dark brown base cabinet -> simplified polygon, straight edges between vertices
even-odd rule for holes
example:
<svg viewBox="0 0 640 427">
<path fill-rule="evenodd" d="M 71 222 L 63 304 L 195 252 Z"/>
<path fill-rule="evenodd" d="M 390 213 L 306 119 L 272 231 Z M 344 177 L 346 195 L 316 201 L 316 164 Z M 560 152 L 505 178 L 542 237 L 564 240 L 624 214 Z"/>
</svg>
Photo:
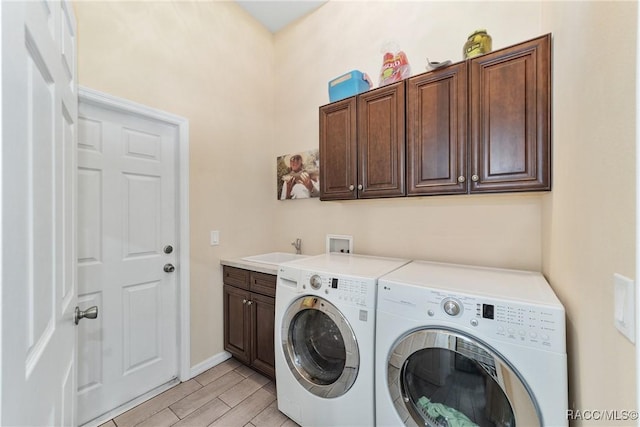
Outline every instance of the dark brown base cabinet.
<svg viewBox="0 0 640 427">
<path fill-rule="evenodd" d="M 412 77 L 396 84 L 370 91 L 320 108 L 321 200 L 373 197 L 386 197 L 404 195 L 405 183 L 408 196 L 551 190 L 551 33 L 531 40 Z M 376 179 L 383 183 L 399 183 L 394 191 L 367 193 L 367 176 L 376 170 Z"/>
<path fill-rule="evenodd" d="M 275 323 L 275 294 L 276 276 L 227 266 L 223 266 L 224 320 L 224 348 L 233 355 L 236 359 L 262 373 L 270 378 L 275 379 L 274 327 Z"/>
</svg>

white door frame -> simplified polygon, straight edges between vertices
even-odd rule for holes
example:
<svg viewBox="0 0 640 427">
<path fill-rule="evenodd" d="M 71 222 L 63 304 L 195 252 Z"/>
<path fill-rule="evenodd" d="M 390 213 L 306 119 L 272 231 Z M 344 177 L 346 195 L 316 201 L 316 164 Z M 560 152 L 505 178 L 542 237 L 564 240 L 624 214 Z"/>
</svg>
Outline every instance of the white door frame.
<svg viewBox="0 0 640 427">
<path fill-rule="evenodd" d="M 636 180 L 635 201 L 636 212 L 635 215 L 635 248 L 636 252 L 635 259 L 635 281 L 634 285 L 635 295 L 634 307 L 635 319 L 635 350 L 636 372 L 635 382 L 636 396 L 636 408 L 640 410 L 640 291 L 637 286 L 640 280 L 640 25 L 636 31 L 636 70 L 635 79 L 636 83 L 635 100 L 636 109 L 635 126 L 635 149 L 636 153 L 635 164 L 635 182 Z M 637 15 L 637 22 L 640 22 L 640 2 L 636 1 Z M 638 420 L 635 425 L 640 427 L 640 420 Z"/>
<path fill-rule="evenodd" d="M 177 232 L 178 240 L 176 245 L 179 249 L 178 271 L 178 340 L 179 344 L 178 357 L 178 377 L 180 381 L 186 381 L 191 378 L 190 371 L 190 264 L 189 213 L 189 124 L 187 119 L 179 116 L 155 109 L 85 87 L 80 86 L 78 91 L 79 101 L 88 104 L 93 104 L 106 109 L 110 109 L 120 113 L 150 117 L 176 126 L 178 130 L 177 171 L 176 170 L 178 199 L 177 223 L 179 224 Z"/>
</svg>

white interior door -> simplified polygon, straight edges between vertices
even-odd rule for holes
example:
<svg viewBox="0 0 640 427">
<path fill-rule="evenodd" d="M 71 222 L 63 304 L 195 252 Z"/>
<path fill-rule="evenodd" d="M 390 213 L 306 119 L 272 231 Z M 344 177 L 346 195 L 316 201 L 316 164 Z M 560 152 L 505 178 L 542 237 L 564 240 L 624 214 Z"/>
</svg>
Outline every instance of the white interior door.
<svg viewBox="0 0 640 427">
<path fill-rule="evenodd" d="M 2 43 L 2 93 L 1 216 L 2 254 L 1 359 L 0 426 L 75 426 L 76 332 L 73 316 L 76 303 L 74 209 L 75 195 L 75 148 L 77 111 L 76 54 L 76 25 L 71 5 L 67 2 L 53 1 L 4 2 L 0 4 Z"/>
<path fill-rule="evenodd" d="M 149 117 L 88 102 L 80 99 L 78 124 L 78 280 L 80 309 L 98 305 L 100 314 L 97 321 L 81 323 L 79 328 L 78 377 L 78 424 L 92 420 L 178 377 L 178 304 L 177 271 L 167 273 L 164 266 L 177 265 L 178 244 L 176 165 L 179 136 L 177 126 Z M 172 251 L 164 249 L 169 245 L 173 247 Z"/>
</svg>

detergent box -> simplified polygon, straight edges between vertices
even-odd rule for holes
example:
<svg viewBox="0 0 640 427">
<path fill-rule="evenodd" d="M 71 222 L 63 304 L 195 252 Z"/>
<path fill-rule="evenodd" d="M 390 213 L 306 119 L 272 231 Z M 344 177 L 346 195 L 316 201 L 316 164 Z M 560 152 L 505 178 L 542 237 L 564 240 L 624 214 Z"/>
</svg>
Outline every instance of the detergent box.
<svg viewBox="0 0 640 427">
<path fill-rule="evenodd" d="M 355 69 L 330 81 L 328 85 L 330 102 L 333 102 L 353 96 L 371 89 L 371 84 L 369 78 L 366 74 L 356 70 Z"/>
</svg>

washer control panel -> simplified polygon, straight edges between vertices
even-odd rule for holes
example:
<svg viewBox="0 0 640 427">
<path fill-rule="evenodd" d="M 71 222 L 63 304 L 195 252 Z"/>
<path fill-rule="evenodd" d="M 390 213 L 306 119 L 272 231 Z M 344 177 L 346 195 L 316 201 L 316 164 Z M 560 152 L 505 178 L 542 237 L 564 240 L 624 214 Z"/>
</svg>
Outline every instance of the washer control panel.
<svg viewBox="0 0 640 427">
<path fill-rule="evenodd" d="M 303 271 L 298 287 L 300 291 L 319 295 L 330 298 L 333 302 L 371 308 L 375 307 L 375 283 L 371 280 L 347 276 L 339 276 L 307 271 Z"/>
</svg>

